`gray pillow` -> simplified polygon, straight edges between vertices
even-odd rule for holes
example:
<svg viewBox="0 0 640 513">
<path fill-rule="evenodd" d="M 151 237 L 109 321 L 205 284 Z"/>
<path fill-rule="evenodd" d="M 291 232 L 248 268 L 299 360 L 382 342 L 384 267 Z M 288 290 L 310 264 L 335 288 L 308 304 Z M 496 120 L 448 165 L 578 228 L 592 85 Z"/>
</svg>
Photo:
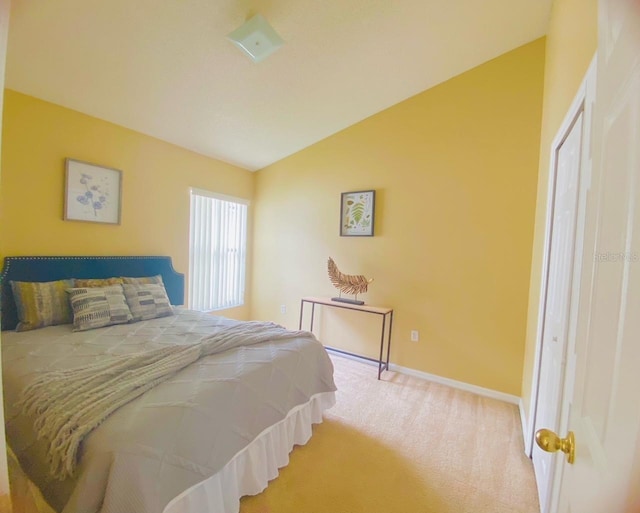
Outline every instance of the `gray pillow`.
<svg viewBox="0 0 640 513">
<path fill-rule="evenodd" d="M 134 322 L 173 315 L 173 310 L 163 285 L 155 284 L 125 284 L 123 285 L 125 297 L 133 317 L 132 321 Z"/>
</svg>

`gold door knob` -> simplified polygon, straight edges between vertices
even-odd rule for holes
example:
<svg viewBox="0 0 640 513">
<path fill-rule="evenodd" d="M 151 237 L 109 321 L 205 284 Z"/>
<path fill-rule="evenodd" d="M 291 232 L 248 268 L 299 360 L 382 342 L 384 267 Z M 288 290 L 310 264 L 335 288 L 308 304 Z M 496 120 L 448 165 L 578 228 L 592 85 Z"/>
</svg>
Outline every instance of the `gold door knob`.
<svg viewBox="0 0 640 513">
<path fill-rule="evenodd" d="M 536 432 L 535 437 L 537 445 L 543 450 L 547 452 L 555 452 L 560 450 L 567 455 L 567 460 L 569 464 L 573 464 L 575 457 L 575 440 L 574 433 L 570 430 L 566 438 L 560 438 L 557 434 L 550 430 L 546 429 L 541 429 Z"/>
</svg>

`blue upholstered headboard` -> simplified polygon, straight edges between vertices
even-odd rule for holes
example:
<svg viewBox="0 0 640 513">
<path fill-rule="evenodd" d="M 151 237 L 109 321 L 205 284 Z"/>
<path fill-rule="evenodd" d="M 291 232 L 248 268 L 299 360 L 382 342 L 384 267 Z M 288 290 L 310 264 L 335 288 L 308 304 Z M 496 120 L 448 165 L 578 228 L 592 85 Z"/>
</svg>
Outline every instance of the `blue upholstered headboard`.
<svg viewBox="0 0 640 513">
<path fill-rule="evenodd" d="M 176 305 L 184 305 L 184 275 L 175 271 L 172 265 L 171 258 L 166 256 L 22 256 L 18 257 L 5 257 L 1 280 L 1 293 L 0 302 L 2 330 L 15 329 L 18 321 L 16 307 L 9 281 L 43 282 L 71 278 L 105 278 L 122 276 L 137 277 L 161 275 L 171 304 Z"/>
</svg>

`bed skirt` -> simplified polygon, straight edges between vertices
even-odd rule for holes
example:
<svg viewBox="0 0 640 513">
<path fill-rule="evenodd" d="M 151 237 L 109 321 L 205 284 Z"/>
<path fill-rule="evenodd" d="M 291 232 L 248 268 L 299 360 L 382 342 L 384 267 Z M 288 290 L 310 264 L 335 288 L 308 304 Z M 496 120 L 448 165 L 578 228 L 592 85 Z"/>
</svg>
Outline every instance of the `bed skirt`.
<svg viewBox="0 0 640 513">
<path fill-rule="evenodd" d="M 176 497 L 164 508 L 163 513 L 200 513 L 205 512 L 228 513 L 238 513 L 240 497 L 250 495 L 255 495 L 263 491 L 271 480 L 277 477 L 280 469 L 288 464 L 290 453 L 295 445 L 305 445 L 312 435 L 312 425 L 321 423 L 323 412 L 335 405 L 335 392 L 323 392 L 315 395 L 306 403 L 293 408 L 283 420 L 265 430 L 231 460 L 216 474 L 186 490 Z M 56 513 L 42 498 L 38 490 L 23 473 L 13 453 L 9 450 L 9 463 L 11 478 L 11 491 L 14 513 Z"/>
<path fill-rule="evenodd" d="M 217 473 L 204 481 L 187 490 L 172 500 L 165 508 L 163 513 L 199 513 L 204 512 L 239 513 L 239 500 L 242 496 L 258 494 L 266 488 L 269 481 L 277 477 L 280 469 L 289 463 L 289 454 L 295 445 L 305 445 L 312 435 L 312 424 L 322 423 L 322 413 L 335 404 L 335 392 L 323 392 L 315 395 L 306 403 L 291 410 L 285 419 L 265 430 Z"/>
</svg>

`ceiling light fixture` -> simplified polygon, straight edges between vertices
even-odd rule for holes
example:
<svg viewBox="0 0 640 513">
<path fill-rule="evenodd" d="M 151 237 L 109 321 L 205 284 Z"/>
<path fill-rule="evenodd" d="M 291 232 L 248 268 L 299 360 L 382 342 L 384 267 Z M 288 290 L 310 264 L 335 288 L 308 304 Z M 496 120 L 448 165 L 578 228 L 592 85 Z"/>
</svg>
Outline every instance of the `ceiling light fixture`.
<svg viewBox="0 0 640 513">
<path fill-rule="evenodd" d="M 257 14 L 227 36 L 233 43 L 250 57 L 255 62 L 260 62 L 275 51 L 284 44 L 284 41 L 269 24 L 261 14 Z"/>
</svg>

